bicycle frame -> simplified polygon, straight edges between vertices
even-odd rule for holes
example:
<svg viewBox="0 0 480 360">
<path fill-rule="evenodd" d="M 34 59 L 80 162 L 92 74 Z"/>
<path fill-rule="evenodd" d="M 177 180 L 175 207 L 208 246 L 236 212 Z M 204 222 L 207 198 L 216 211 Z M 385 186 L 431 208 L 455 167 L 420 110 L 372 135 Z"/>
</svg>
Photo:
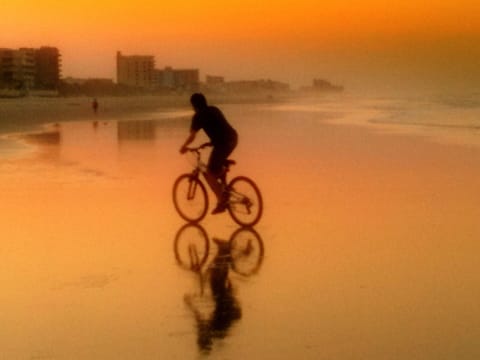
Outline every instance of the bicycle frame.
<svg viewBox="0 0 480 360">
<path fill-rule="evenodd" d="M 208 146 L 212 146 L 207 143 L 206 143 L 194 148 L 188 148 L 188 151 L 194 153 L 196 158 L 196 164 L 192 172 L 192 177 L 199 178 L 199 174 L 205 174 L 207 171 L 207 166 L 201 159 L 201 152 L 200 150 Z M 227 174 L 228 170 L 229 170 L 227 166 L 224 166 L 224 170 L 221 176 L 218 178 L 223 185 L 224 185 L 226 190 L 227 180 Z"/>
<path fill-rule="evenodd" d="M 229 194 L 227 202 L 229 204 L 240 204 L 245 206 L 247 215 L 251 213 L 250 209 L 253 205 L 250 199 L 245 195 L 234 190 L 232 187 L 228 186 L 227 175 L 229 171 L 229 166 L 225 165 L 222 175 L 219 178 L 219 180 L 224 187 L 225 191 Z M 192 178 L 198 179 L 200 173 L 205 174 L 207 170 L 207 166 L 201 159 L 201 151 L 199 151 L 207 146 L 207 143 L 195 148 L 188 148 L 188 152 L 189 151 L 195 154 L 196 158 L 196 163 L 195 167 L 192 172 Z M 190 200 L 194 198 L 196 189 L 196 182 L 192 181 L 191 180 L 188 195 L 188 199 Z"/>
</svg>

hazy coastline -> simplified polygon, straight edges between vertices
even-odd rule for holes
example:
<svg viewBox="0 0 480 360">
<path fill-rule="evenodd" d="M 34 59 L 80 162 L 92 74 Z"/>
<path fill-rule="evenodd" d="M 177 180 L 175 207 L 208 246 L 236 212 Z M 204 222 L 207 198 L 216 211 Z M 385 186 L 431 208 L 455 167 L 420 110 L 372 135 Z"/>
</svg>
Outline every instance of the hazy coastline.
<svg viewBox="0 0 480 360">
<path fill-rule="evenodd" d="M 190 109 L 189 94 L 179 95 L 150 95 L 110 97 L 98 97 L 99 107 L 97 115 L 93 112 L 92 105 L 93 98 L 85 96 L 73 97 L 29 97 L 10 99 L 0 97 L 0 134 L 29 131 L 39 128 L 42 124 L 82 120 L 89 121 L 128 118 L 139 114 L 172 109 Z M 285 101 L 291 97 L 287 95 L 278 95 L 272 96 L 266 93 L 262 94 L 242 95 L 238 96 L 217 94 L 209 95 L 210 104 L 254 103 L 268 103 Z"/>
</svg>

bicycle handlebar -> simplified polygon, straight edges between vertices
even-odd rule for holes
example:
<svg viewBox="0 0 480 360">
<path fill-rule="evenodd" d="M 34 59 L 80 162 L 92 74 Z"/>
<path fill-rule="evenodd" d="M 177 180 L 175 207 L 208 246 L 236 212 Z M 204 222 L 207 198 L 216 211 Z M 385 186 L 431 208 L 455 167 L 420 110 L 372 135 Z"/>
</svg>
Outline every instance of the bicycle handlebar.
<svg viewBox="0 0 480 360">
<path fill-rule="evenodd" d="M 198 152 L 203 149 L 207 147 L 214 146 L 209 142 L 205 143 L 200 145 L 201 146 L 195 147 L 187 147 L 186 150 L 190 152 Z"/>
</svg>

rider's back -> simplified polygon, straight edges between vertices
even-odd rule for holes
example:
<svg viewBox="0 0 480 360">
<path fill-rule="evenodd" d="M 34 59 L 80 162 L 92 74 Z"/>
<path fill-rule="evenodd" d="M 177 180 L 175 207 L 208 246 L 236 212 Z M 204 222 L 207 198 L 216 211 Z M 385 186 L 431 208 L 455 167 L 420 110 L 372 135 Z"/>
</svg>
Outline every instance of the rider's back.
<svg viewBox="0 0 480 360">
<path fill-rule="evenodd" d="M 192 121 L 192 130 L 199 131 L 197 130 L 203 129 L 210 139 L 213 146 L 220 146 L 231 143 L 235 139 L 237 138 L 237 133 L 234 128 L 230 125 L 221 111 L 216 106 L 208 106 L 194 114 Z"/>
</svg>

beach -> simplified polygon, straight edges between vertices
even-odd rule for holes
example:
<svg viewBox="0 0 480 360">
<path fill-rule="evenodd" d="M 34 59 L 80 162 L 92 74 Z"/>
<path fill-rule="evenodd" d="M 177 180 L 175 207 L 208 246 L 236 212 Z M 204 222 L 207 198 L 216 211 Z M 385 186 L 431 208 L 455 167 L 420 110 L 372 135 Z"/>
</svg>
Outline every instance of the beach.
<svg viewBox="0 0 480 360">
<path fill-rule="evenodd" d="M 260 186 L 265 205 L 263 217 L 254 228 L 265 250 L 258 271 L 248 277 L 228 269 L 236 311 L 223 318 L 223 331 L 201 332 L 211 321 L 215 306 L 210 293 L 202 291 L 197 274 L 178 265 L 173 242 L 185 223 L 174 210 L 171 191 L 175 177 L 192 169 L 188 160 L 177 152 L 188 133 L 192 113 L 186 96 L 159 103 L 158 98 L 100 99 L 99 114 L 93 114 L 89 98 L 60 99 L 0 100 L 3 146 L 0 150 L 0 186 L 2 194 L 0 269 L 2 314 L 0 359 L 195 359 L 207 356 L 213 359 L 475 359 L 480 356 L 480 313 L 477 304 L 480 293 L 480 274 L 478 270 L 480 198 L 480 143 L 476 124 L 464 122 L 454 130 L 441 117 L 446 108 L 415 104 L 415 121 L 405 125 L 403 119 L 412 102 L 358 101 L 340 96 L 284 102 L 232 103 L 220 101 L 220 108 L 241 135 L 231 175 L 248 175 Z M 239 228 L 227 214 L 209 215 L 198 225 L 212 242 L 209 262 L 216 257 L 212 238 L 229 240 Z M 461 110 L 474 120 L 477 107 Z"/>
</svg>

